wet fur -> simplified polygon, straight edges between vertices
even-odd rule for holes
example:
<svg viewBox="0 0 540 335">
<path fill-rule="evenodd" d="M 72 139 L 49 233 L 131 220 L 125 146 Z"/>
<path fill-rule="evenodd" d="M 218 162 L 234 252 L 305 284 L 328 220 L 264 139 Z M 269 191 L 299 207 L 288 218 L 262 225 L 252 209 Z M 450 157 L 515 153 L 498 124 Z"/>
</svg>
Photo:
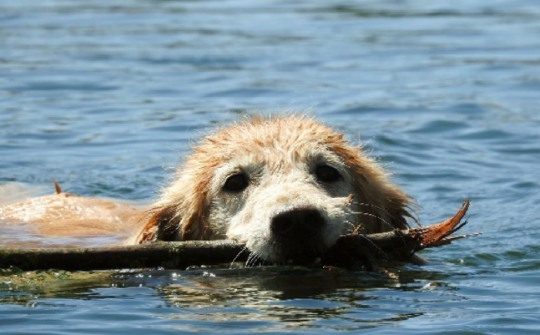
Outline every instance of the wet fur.
<svg viewBox="0 0 540 335">
<path fill-rule="evenodd" d="M 268 118 L 256 117 L 225 127 L 202 139 L 178 169 L 169 186 L 163 189 L 160 198 L 149 210 L 150 218 L 135 239 L 136 244 L 159 240 L 190 240 L 232 238 L 244 242 L 257 257 L 276 262 L 300 259 L 304 253 L 316 258 L 336 241 L 339 235 L 353 231 L 372 233 L 407 227 L 407 218 L 412 217 L 409 210 L 410 198 L 390 181 L 381 166 L 363 153 L 362 148 L 348 144 L 340 133 L 310 118 L 299 116 L 277 116 Z M 324 224 L 320 233 L 313 233 L 312 241 L 290 240 L 286 237 L 277 238 L 272 226 L 273 218 L 283 212 L 297 211 L 303 209 L 320 211 Z M 253 184 L 241 194 L 228 194 L 222 190 L 226 175 L 236 171 L 246 171 Z M 318 164 L 329 164 L 342 174 L 344 180 L 334 185 L 318 182 L 313 176 L 313 166 Z"/>
<path fill-rule="evenodd" d="M 122 237 L 131 231 L 131 236 L 123 244 L 135 244 L 163 240 L 168 241 L 230 238 L 245 243 L 251 254 L 249 264 L 254 264 L 258 261 L 308 263 L 324 254 L 342 234 L 352 232 L 373 233 L 408 227 L 410 198 L 391 182 L 381 166 L 365 154 L 361 147 L 348 144 L 341 133 L 308 117 L 293 116 L 254 117 L 224 127 L 201 139 L 177 170 L 167 187 L 162 190 L 159 199 L 145 211 L 121 202 L 64 193 L 57 185 L 56 194 L 9 203 L 0 207 L 0 232 L 27 231 L 12 238 L 5 234 L 3 245 L 25 245 L 29 235 L 39 239 L 47 237 L 46 245 L 57 245 L 55 239 L 61 239 L 70 234 L 83 236 L 79 241 L 94 241 L 96 235 L 109 233 Z M 231 175 L 244 174 L 248 181 L 246 188 L 238 192 L 232 192 L 224 187 Z"/>
</svg>

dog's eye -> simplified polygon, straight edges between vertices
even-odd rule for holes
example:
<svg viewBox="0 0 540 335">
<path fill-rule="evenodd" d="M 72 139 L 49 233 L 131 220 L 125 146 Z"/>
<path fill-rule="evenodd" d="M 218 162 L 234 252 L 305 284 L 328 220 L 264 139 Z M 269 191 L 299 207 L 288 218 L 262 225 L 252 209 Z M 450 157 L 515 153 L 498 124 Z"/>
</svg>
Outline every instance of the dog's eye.
<svg viewBox="0 0 540 335">
<path fill-rule="evenodd" d="M 246 174 L 242 172 L 239 172 L 228 177 L 225 182 L 223 188 L 223 190 L 230 192 L 240 192 L 244 190 L 248 186 L 249 182 L 248 178 Z"/>
<path fill-rule="evenodd" d="M 318 180 L 322 182 L 330 183 L 335 182 L 342 180 L 342 176 L 341 175 L 337 169 L 328 165 L 318 165 L 315 170 L 315 174 Z"/>
</svg>

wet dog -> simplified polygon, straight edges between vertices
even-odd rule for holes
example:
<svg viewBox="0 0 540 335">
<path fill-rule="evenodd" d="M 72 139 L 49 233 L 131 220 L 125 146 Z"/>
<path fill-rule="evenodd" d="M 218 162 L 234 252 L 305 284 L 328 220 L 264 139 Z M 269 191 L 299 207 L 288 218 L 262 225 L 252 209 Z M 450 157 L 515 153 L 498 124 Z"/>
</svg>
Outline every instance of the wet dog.
<svg viewBox="0 0 540 335">
<path fill-rule="evenodd" d="M 58 187 L 55 194 L 8 204 L 0 207 L 0 230 L 10 227 L 13 233 L 14 222 L 22 222 L 32 238 L 50 237 L 50 241 L 59 236 L 64 238 L 70 234 L 90 237 L 110 234 L 122 237 L 131 232 L 133 236 L 124 243 L 133 244 L 162 240 L 167 241 L 213 239 L 233 239 L 246 244 L 252 256 L 251 260 L 262 260 L 277 263 L 307 264 L 323 256 L 326 251 L 333 246 L 341 235 L 352 232 L 373 233 L 408 227 L 410 198 L 391 182 L 381 166 L 363 153 L 362 148 L 348 144 L 341 133 L 308 117 L 298 116 L 276 116 L 272 117 L 254 117 L 222 128 L 201 140 L 183 162 L 168 186 L 163 189 L 159 198 L 148 210 L 141 210 L 118 202 L 63 193 Z"/>
<path fill-rule="evenodd" d="M 373 233 L 407 227 L 410 198 L 390 181 L 380 165 L 363 153 L 361 148 L 348 144 L 340 133 L 310 118 L 299 116 L 277 116 L 268 118 L 257 117 L 225 127 L 202 139 L 178 170 L 170 185 L 163 190 L 160 199 L 148 210 L 151 216 L 133 242 L 140 243 L 159 240 L 233 239 L 246 244 L 252 254 L 251 258 L 278 263 L 308 263 L 322 256 L 337 240 L 339 236 L 350 232 Z"/>
</svg>

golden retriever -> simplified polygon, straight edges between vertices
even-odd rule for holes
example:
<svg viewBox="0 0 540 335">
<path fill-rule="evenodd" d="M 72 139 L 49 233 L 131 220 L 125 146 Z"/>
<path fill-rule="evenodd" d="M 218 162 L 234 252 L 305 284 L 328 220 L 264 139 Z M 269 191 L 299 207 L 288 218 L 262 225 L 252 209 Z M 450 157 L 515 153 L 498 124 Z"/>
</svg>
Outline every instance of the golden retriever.
<svg viewBox="0 0 540 335">
<path fill-rule="evenodd" d="M 348 144 L 341 133 L 308 117 L 295 115 L 255 117 L 224 127 L 200 141 L 178 169 L 170 184 L 162 190 L 160 197 L 143 215 L 135 209 L 121 210 L 125 217 L 116 215 L 115 228 L 120 221 L 126 221 L 128 229 L 134 229 L 134 221 L 141 222 L 137 232 L 126 243 L 131 244 L 162 240 L 233 239 L 246 244 L 252 255 L 251 261 L 262 260 L 277 263 L 309 263 L 319 258 L 336 242 L 340 235 L 354 231 L 366 233 L 373 233 L 408 227 L 407 218 L 411 218 L 409 197 L 390 181 L 380 164 L 364 154 L 362 148 Z M 92 201 L 89 209 L 80 201 L 61 213 L 65 225 L 87 213 L 112 205 Z M 11 221 L 17 218 L 8 206 L 0 207 L 0 220 Z M 98 215 L 98 219 L 111 222 L 104 212 Z M 31 223 L 35 218 L 18 218 Z M 42 223 L 50 219 L 38 216 Z M 45 213 L 43 208 L 35 213 Z M 95 219 L 90 225 L 96 225 Z"/>
<path fill-rule="evenodd" d="M 293 116 L 256 117 L 225 127 L 203 139 L 179 168 L 170 185 L 163 190 L 160 198 L 150 209 L 151 216 L 136 240 L 137 243 L 158 240 L 233 239 L 246 244 L 255 259 L 277 262 L 305 263 L 318 258 L 337 241 L 340 235 L 355 231 L 372 233 L 407 227 L 406 217 L 411 217 L 409 210 L 410 198 L 390 181 L 380 165 L 363 153 L 361 148 L 347 144 L 341 134 L 309 117 Z"/>
</svg>

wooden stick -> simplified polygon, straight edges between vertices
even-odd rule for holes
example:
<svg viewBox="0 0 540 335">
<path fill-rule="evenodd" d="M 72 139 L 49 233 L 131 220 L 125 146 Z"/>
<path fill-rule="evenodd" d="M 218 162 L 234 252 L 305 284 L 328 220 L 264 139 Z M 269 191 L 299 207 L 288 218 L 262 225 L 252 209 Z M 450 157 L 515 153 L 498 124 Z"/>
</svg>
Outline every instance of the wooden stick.
<svg viewBox="0 0 540 335">
<path fill-rule="evenodd" d="M 52 248 L 30 249 L 0 249 L 0 268 L 14 266 L 24 270 L 50 269 L 77 270 L 90 270 L 132 268 L 148 268 L 157 267 L 181 269 L 195 265 L 215 265 L 247 260 L 249 253 L 244 245 L 228 240 L 206 241 L 160 242 L 129 246 L 89 248 Z M 353 234 L 342 236 L 328 252 L 322 260 L 324 265 L 336 265 L 351 266 L 359 264 L 369 268 L 380 259 L 405 260 L 421 249 L 443 245 L 470 235 L 451 235 L 467 223 L 461 221 L 469 206 L 469 202 L 465 200 L 461 208 L 450 218 L 437 224 L 406 230 L 396 230 L 384 233 L 367 235 Z"/>
<path fill-rule="evenodd" d="M 342 235 L 326 256 L 325 262 L 331 264 L 348 267 L 352 267 L 360 265 L 367 268 L 372 268 L 377 263 L 383 260 L 388 261 L 404 261 L 409 259 L 418 251 L 427 248 L 436 247 L 451 243 L 452 241 L 477 234 L 472 234 L 452 235 L 464 226 L 467 222 L 462 220 L 468 209 L 470 203 L 468 200 L 464 200 L 463 204 L 455 214 L 449 218 L 436 224 L 405 230 L 395 230 L 382 233 L 365 235 L 357 234 Z"/>
<path fill-rule="evenodd" d="M 6 249 L 0 250 L 0 268 L 14 266 L 24 270 L 48 269 L 79 270 L 92 270 L 130 268 L 148 268 L 157 267 L 182 269 L 192 265 L 211 265 L 227 263 L 234 260 L 243 261 L 247 258 L 248 252 L 243 252 L 244 246 L 235 242 L 227 240 L 215 240 L 210 241 L 157 242 L 139 245 L 110 247 L 82 248 L 62 248 Z"/>
</svg>

